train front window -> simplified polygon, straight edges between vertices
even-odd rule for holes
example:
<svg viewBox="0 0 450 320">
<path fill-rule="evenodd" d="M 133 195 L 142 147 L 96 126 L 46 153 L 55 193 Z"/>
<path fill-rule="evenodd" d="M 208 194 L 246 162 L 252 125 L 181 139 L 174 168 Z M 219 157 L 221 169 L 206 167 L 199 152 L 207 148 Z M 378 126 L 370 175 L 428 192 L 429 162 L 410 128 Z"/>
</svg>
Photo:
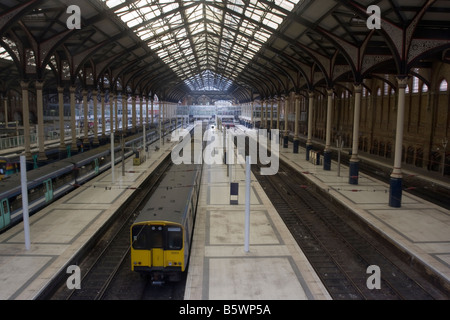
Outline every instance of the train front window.
<svg viewBox="0 0 450 320">
<path fill-rule="evenodd" d="M 163 240 L 163 226 L 159 225 L 137 225 L 132 228 L 133 249 L 149 250 L 155 248 L 163 248 L 164 241 Z"/>
<path fill-rule="evenodd" d="M 148 247 L 148 237 L 147 226 L 143 225 L 137 225 L 132 228 L 132 238 L 133 242 L 132 245 L 134 249 L 147 249 Z"/>
<path fill-rule="evenodd" d="M 167 250 L 178 250 L 182 249 L 183 245 L 183 237 L 182 228 L 178 226 L 168 226 L 164 227 L 163 225 L 137 225 L 132 228 L 132 245 L 134 249 L 139 250 L 150 250 L 153 248 L 163 248 Z"/>
<path fill-rule="evenodd" d="M 163 226 L 159 225 L 154 225 L 150 226 L 150 244 L 149 244 L 151 248 L 163 248 Z"/>
<path fill-rule="evenodd" d="M 166 249 L 171 250 L 178 250 L 182 249 L 183 241 L 182 231 L 180 227 L 168 227 L 167 230 L 167 245 Z"/>
</svg>

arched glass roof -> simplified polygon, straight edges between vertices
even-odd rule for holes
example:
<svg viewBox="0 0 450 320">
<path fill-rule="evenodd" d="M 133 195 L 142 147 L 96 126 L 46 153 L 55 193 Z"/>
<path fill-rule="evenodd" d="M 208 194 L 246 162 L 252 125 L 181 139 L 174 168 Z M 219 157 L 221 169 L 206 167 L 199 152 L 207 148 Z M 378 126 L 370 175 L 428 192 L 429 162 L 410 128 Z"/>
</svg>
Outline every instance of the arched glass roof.
<svg viewBox="0 0 450 320">
<path fill-rule="evenodd" d="M 45 79 L 47 84 L 93 86 L 131 93 L 156 94 L 167 101 L 177 101 L 199 91 L 216 99 L 232 98 L 241 101 L 285 95 L 294 92 L 332 87 L 340 83 L 360 83 L 374 73 L 407 76 L 413 68 L 429 68 L 435 60 L 448 62 L 450 58 L 450 1 L 444 0 L 164 0 L 77 0 L 76 4 L 80 9 L 79 28 L 68 28 L 67 19 L 73 19 L 66 0 L 8 0 L 0 3 L 0 81 L 11 86 L 19 86 L 18 79 Z M 380 29 L 372 29 L 366 24 L 372 17 L 368 7 L 374 5 L 380 9 Z"/>
<path fill-rule="evenodd" d="M 233 80 L 235 80 L 280 25 L 285 17 L 291 12 L 300 0 L 272 0 L 268 1 L 246 0 L 197 0 L 193 1 L 177 0 L 145 0 L 135 1 L 125 6 L 121 5 L 127 0 L 105 0 L 106 5 L 114 11 L 149 47 L 153 51 L 193 90 L 227 90 Z M 114 10 L 117 5 L 118 9 Z"/>
</svg>

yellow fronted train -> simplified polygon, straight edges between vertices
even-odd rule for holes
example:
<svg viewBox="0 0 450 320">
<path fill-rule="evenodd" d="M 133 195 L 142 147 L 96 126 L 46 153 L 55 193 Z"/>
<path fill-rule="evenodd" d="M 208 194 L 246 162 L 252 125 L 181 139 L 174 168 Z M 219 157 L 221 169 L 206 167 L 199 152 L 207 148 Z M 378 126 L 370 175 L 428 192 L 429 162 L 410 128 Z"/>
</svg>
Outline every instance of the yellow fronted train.
<svg viewBox="0 0 450 320">
<path fill-rule="evenodd" d="M 179 281 L 188 264 L 199 192 L 202 168 L 201 164 L 179 164 L 171 167 L 136 219 L 130 230 L 131 240 L 131 270 L 149 275 L 153 283 L 162 283 L 166 281 Z"/>
</svg>

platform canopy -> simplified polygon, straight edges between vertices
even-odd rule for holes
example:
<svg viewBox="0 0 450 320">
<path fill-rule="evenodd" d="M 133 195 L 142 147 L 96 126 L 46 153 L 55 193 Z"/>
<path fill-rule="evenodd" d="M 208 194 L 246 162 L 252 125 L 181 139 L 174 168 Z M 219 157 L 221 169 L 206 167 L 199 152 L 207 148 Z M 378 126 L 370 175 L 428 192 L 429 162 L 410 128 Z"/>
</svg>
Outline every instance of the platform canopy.
<svg viewBox="0 0 450 320">
<path fill-rule="evenodd" d="M 406 75 L 415 67 L 427 67 L 432 59 L 450 59 L 450 1 L 440 0 L 180 0 L 79 0 L 75 1 L 55 0 L 4 0 L 0 5 L 0 79 L 7 87 L 13 73 L 19 79 L 33 78 L 44 79 L 49 83 L 80 82 L 84 85 L 111 88 L 132 93 L 146 94 L 155 93 L 164 99 L 178 101 L 193 92 L 224 93 L 239 101 L 248 101 L 257 96 L 264 98 L 279 96 L 294 91 L 309 90 L 318 86 L 330 87 L 340 82 L 359 82 L 375 73 Z M 68 29 L 67 22 L 73 12 L 67 12 L 68 5 L 77 5 L 81 11 L 81 29 Z M 381 29 L 369 28 L 367 22 L 377 11 L 367 10 L 372 4 L 379 8 Z"/>
</svg>

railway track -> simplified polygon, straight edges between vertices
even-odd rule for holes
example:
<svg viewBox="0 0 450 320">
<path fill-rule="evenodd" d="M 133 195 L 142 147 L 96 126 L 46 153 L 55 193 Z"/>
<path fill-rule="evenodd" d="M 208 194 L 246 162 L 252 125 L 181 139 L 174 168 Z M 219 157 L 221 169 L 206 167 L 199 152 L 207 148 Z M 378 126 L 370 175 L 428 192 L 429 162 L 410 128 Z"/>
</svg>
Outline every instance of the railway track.
<svg viewBox="0 0 450 320">
<path fill-rule="evenodd" d="M 81 272 L 81 289 L 68 289 L 64 279 L 59 285 L 59 287 L 51 296 L 46 298 L 58 300 L 99 300 L 109 297 L 113 297 L 117 298 L 117 294 L 111 294 L 110 291 L 114 291 L 113 284 L 125 283 L 119 279 L 126 277 L 125 286 L 130 288 L 126 290 L 119 289 L 122 299 L 127 299 L 131 296 L 122 294 L 130 294 L 144 290 L 141 296 L 145 298 L 145 293 L 146 281 L 135 273 L 130 271 L 130 240 L 129 229 L 134 220 L 137 213 L 146 202 L 163 177 L 165 172 L 172 164 L 170 156 L 165 159 L 146 181 L 142 184 L 132 198 L 120 208 L 116 219 L 97 241 L 92 243 L 89 251 L 84 257 L 80 257 L 81 262 L 79 264 Z M 126 281 L 130 281 L 127 285 Z"/>
<path fill-rule="evenodd" d="M 448 299 L 448 295 L 441 291 L 404 261 L 395 249 L 357 218 L 315 191 L 313 186 L 299 173 L 280 161 L 280 168 L 278 174 L 273 176 L 263 176 L 259 174 L 260 170 L 259 166 L 252 166 L 253 172 L 292 234 L 326 287 L 333 299 L 366 299 L 370 300 L 395 299 L 419 300 L 442 299 Z M 367 282 L 369 275 L 366 269 L 372 265 L 379 266 L 381 271 L 381 289 L 368 289 Z"/>
<path fill-rule="evenodd" d="M 102 296 L 102 300 L 183 300 L 186 281 L 186 273 L 179 282 L 167 283 L 163 285 L 153 285 L 151 280 L 142 277 L 142 276 L 135 272 L 130 271 L 130 254 L 125 259 L 125 263 L 122 264 L 107 289 Z"/>
</svg>

